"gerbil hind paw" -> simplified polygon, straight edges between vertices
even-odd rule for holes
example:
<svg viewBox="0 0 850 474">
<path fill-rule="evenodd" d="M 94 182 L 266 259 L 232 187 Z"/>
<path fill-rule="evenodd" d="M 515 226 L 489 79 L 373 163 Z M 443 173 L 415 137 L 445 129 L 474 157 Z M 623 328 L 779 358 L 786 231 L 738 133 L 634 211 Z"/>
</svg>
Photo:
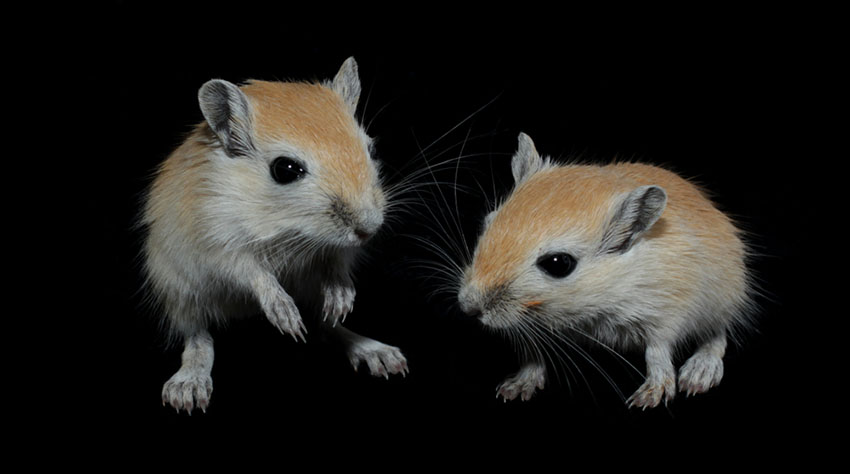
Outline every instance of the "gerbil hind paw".
<svg viewBox="0 0 850 474">
<path fill-rule="evenodd" d="M 363 340 L 353 343 L 348 349 L 348 357 L 356 373 L 361 363 L 365 362 L 367 365 L 371 374 L 376 377 L 381 376 L 388 379 L 390 374 L 400 374 L 404 376 L 409 372 L 406 359 L 399 349 L 374 340 L 363 338 Z"/>
<path fill-rule="evenodd" d="M 679 371 L 679 391 L 684 392 L 689 396 L 706 392 L 711 388 L 719 384 L 723 376 L 724 370 L 723 362 L 721 358 L 711 354 L 699 352 L 695 354 L 685 362 Z"/>
<path fill-rule="evenodd" d="M 626 402 L 630 409 L 634 407 L 644 409 L 657 407 L 663 398 L 665 405 L 674 398 L 676 391 L 676 386 L 674 377 L 665 377 L 660 379 L 649 378 Z"/>
<path fill-rule="evenodd" d="M 162 391 L 162 400 L 163 406 L 167 404 L 171 405 L 179 413 L 182 409 L 191 415 L 194 408 L 198 408 L 205 412 L 209 405 L 209 401 L 213 390 L 212 378 L 209 375 L 181 369 L 170 378 L 164 385 Z"/>
<path fill-rule="evenodd" d="M 523 402 L 531 399 L 537 389 L 543 390 L 545 384 L 546 376 L 545 367 L 534 365 L 522 367 L 518 373 L 504 380 L 497 388 L 497 397 L 501 396 L 505 402 L 512 400 L 519 396 Z"/>
<path fill-rule="evenodd" d="M 352 286 L 337 285 L 325 287 L 324 293 L 323 320 L 329 322 L 333 327 L 339 322 L 344 322 L 345 318 L 353 309 L 356 292 Z"/>
</svg>

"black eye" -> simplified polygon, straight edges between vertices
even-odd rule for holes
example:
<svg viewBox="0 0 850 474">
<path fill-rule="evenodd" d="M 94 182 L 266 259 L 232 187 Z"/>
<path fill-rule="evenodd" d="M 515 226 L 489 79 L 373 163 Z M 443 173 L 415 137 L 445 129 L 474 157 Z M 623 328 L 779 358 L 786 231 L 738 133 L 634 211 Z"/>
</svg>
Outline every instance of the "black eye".
<svg viewBox="0 0 850 474">
<path fill-rule="evenodd" d="M 307 172 L 305 168 L 298 162 L 288 157 L 277 157 L 271 164 L 270 169 L 271 175 L 276 182 L 280 184 L 287 184 L 297 180 L 304 176 Z"/>
<path fill-rule="evenodd" d="M 554 253 L 545 255 L 537 261 L 537 266 L 547 274 L 555 278 L 563 278 L 569 275 L 576 267 L 576 259 L 571 255 L 564 253 Z"/>
</svg>

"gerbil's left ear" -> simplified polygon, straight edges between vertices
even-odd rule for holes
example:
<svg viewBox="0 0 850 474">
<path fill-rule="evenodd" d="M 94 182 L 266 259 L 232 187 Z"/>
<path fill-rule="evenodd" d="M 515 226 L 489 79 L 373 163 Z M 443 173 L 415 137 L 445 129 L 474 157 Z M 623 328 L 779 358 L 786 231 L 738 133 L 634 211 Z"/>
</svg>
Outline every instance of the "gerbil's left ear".
<svg viewBox="0 0 850 474">
<path fill-rule="evenodd" d="M 662 214 L 666 206 L 667 196 L 663 188 L 653 185 L 639 187 L 627 194 L 620 204 L 609 222 L 602 240 L 601 253 L 623 253 L 630 249 L 634 242 L 654 225 Z"/>
<path fill-rule="evenodd" d="M 353 57 L 349 57 L 342 65 L 332 82 L 332 88 L 341 96 L 348 106 L 353 115 L 356 110 L 361 90 L 357 63 Z"/>
<path fill-rule="evenodd" d="M 514 180 L 517 185 L 522 181 L 540 169 L 543 165 L 543 161 L 538 153 L 532 140 L 526 133 L 520 133 L 518 139 L 518 148 L 511 161 L 511 167 Z"/>
</svg>

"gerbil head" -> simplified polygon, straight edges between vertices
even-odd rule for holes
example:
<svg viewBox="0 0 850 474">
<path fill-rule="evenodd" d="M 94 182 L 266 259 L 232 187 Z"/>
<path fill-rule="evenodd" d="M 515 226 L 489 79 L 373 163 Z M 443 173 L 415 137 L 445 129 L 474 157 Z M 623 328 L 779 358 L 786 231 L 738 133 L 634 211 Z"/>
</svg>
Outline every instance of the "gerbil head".
<svg viewBox="0 0 850 474">
<path fill-rule="evenodd" d="M 553 164 L 539 155 L 529 137 L 521 133 L 518 149 L 511 162 L 515 187 L 504 203 L 487 217 L 471 262 L 464 270 L 458 296 L 462 311 L 480 318 L 484 325 L 496 328 L 511 328 L 531 323 L 541 323 L 548 327 L 562 327 L 598 313 L 620 298 L 612 298 L 610 293 L 618 291 L 617 277 L 629 266 L 642 238 L 654 225 L 665 209 L 667 193 L 657 185 L 626 187 L 607 181 L 600 167 Z"/>
<path fill-rule="evenodd" d="M 377 232 L 383 222 L 385 201 L 376 164 L 371 158 L 370 149 L 372 142 L 354 116 L 360 93 L 360 85 L 356 62 L 351 57 L 344 63 L 333 80 L 322 84 L 254 81 L 238 86 L 223 80 L 210 80 L 199 89 L 199 104 L 206 122 L 199 131 L 207 137 L 206 145 L 214 150 L 210 160 L 213 172 L 207 178 L 205 193 L 218 204 L 211 207 L 218 217 L 235 222 L 248 240 L 260 243 L 296 233 L 322 245 L 358 246 Z"/>
</svg>

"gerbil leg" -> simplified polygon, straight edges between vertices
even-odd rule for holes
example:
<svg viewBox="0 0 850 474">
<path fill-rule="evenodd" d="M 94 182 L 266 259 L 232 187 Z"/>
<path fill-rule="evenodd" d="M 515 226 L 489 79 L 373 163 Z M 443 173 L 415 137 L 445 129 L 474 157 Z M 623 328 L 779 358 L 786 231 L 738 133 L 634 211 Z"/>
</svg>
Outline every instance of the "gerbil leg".
<svg viewBox="0 0 850 474">
<path fill-rule="evenodd" d="M 334 325 L 326 322 L 325 327 L 330 337 L 341 343 L 355 371 L 357 371 L 361 363 L 365 362 L 373 376 L 382 376 L 388 379 L 390 374 L 399 374 L 406 375 L 408 368 L 406 359 L 398 348 L 384 344 L 380 342 L 357 334 L 345 328 L 339 324 Z"/>
<path fill-rule="evenodd" d="M 506 379 L 497 388 L 497 398 L 500 394 L 505 401 L 515 399 L 517 395 L 521 395 L 521 400 L 526 401 L 530 399 L 537 389 L 544 389 L 546 378 L 546 369 L 545 364 L 535 361 L 528 361 L 523 364 L 518 372 L 514 375 Z"/>
<path fill-rule="evenodd" d="M 301 340 L 306 342 L 305 335 L 306 331 L 302 319 L 293 299 L 280 285 L 276 278 L 270 273 L 258 269 L 251 281 L 251 288 L 260 305 L 270 322 L 282 332 L 289 334 L 297 341 Z"/>
<path fill-rule="evenodd" d="M 723 358 L 727 343 L 725 333 L 721 333 L 700 346 L 697 350 L 683 365 L 679 371 L 679 390 L 687 393 L 688 396 L 705 392 L 719 383 L 723 376 L 724 371 Z"/>
<path fill-rule="evenodd" d="M 182 356 L 182 367 L 163 385 L 162 396 L 163 406 L 167 403 L 178 411 L 184 408 L 190 415 L 195 406 L 205 412 L 213 389 L 211 374 L 214 356 L 213 345 L 213 340 L 207 331 L 202 331 L 186 339 L 185 346 Z"/>
<path fill-rule="evenodd" d="M 664 399 L 665 404 L 674 398 L 676 391 L 676 385 L 675 381 L 676 375 L 672 361 L 670 347 L 666 344 L 652 344 L 647 347 L 645 354 L 647 369 L 647 377 L 643 385 L 626 401 L 630 407 L 638 407 L 643 409 L 656 407 Z"/>
</svg>

